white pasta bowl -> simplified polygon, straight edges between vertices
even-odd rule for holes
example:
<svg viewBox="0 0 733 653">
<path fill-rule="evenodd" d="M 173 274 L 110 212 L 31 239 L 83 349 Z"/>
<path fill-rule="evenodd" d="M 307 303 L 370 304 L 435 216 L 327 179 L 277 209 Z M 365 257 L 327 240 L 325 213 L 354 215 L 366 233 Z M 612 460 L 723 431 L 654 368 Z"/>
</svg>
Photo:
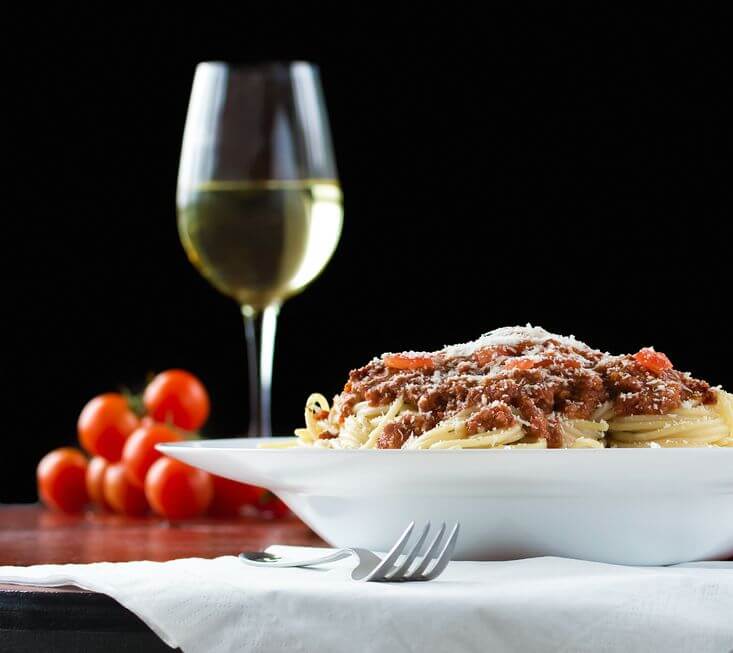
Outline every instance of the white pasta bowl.
<svg viewBox="0 0 733 653">
<path fill-rule="evenodd" d="M 689 561 L 733 558 L 733 449 L 716 448 L 676 449 L 472 450 L 332 450 L 308 448 L 259 448 L 274 440 L 242 438 L 162 444 L 157 447 L 167 455 L 197 467 L 234 480 L 266 487 L 282 498 L 301 519 L 333 546 L 356 546 L 378 551 L 388 549 L 409 522 L 461 522 L 461 533 L 456 550 L 456 559 L 497 560 L 550 555 L 613 563 L 639 565 L 663 565 Z"/>
</svg>

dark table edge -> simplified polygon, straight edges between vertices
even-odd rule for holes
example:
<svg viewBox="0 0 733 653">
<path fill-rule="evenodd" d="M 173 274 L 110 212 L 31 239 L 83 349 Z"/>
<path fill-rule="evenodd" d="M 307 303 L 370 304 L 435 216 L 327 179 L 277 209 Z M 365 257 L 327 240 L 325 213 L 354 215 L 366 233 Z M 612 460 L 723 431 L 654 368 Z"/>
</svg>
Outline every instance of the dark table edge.
<svg viewBox="0 0 733 653">
<path fill-rule="evenodd" d="M 16 636 L 30 636 L 40 644 L 45 632 L 54 639 L 65 633 L 92 633 L 99 643 L 105 640 L 114 641 L 116 635 L 128 638 L 131 634 L 142 650 L 156 650 L 171 651 L 143 621 L 112 598 L 104 594 L 87 591 L 69 591 L 62 588 L 45 588 L 39 592 L 24 586 L 18 590 L 4 589 L 0 594 L 0 644 Z"/>
</svg>

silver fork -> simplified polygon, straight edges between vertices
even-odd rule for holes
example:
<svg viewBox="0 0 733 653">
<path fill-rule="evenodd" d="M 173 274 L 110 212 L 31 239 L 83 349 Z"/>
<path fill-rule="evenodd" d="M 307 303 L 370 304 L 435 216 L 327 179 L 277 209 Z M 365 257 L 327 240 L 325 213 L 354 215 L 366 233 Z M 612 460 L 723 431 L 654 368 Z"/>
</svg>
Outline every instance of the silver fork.
<svg viewBox="0 0 733 653">
<path fill-rule="evenodd" d="M 302 560 L 290 560 L 265 552 L 244 552 L 239 554 L 239 559 L 245 564 L 261 567 L 307 567 L 336 561 L 355 555 L 359 562 L 351 573 L 352 579 L 357 581 L 396 582 L 427 581 L 435 579 L 444 571 L 451 559 L 459 531 L 459 523 L 455 523 L 444 544 L 442 544 L 447 529 L 444 521 L 424 555 L 418 556 L 430 532 L 430 521 L 424 526 L 415 544 L 405 553 L 406 546 L 416 524 L 412 521 L 383 559 L 370 551 L 359 548 L 342 548 L 320 557 Z M 400 559 L 404 552 L 404 558 Z"/>
</svg>

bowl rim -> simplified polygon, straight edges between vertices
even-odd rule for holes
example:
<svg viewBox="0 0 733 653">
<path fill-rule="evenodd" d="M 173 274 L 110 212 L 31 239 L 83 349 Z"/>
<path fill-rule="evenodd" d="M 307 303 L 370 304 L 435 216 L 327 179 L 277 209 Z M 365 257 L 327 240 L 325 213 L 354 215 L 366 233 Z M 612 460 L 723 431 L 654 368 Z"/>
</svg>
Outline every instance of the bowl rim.
<svg viewBox="0 0 733 653">
<path fill-rule="evenodd" d="M 618 456 L 631 455 L 690 455 L 689 452 L 699 452 L 694 455 L 712 455 L 698 453 L 703 451 L 713 452 L 717 455 L 724 451 L 729 451 L 728 455 L 733 455 L 733 447 L 648 447 L 556 449 L 507 449 L 503 448 L 481 449 L 332 449 L 313 447 L 268 447 L 246 446 L 236 447 L 219 445 L 215 443 L 230 443 L 237 441 L 254 443 L 280 441 L 285 440 L 283 436 L 254 438 L 241 437 L 203 439 L 160 443 L 155 448 L 164 453 L 168 450 L 187 449 L 205 449 L 211 451 L 243 451 L 279 455 L 295 453 L 309 455 L 352 455 L 370 456 L 423 455 L 428 454 L 432 456 L 445 455 L 510 455 L 514 456 L 547 455 L 553 456 L 564 455 L 598 455 L 599 451 L 610 452 L 606 455 Z M 652 454 L 638 452 L 657 452 Z M 663 451 L 668 453 L 659 454 Z"/>
</svg>

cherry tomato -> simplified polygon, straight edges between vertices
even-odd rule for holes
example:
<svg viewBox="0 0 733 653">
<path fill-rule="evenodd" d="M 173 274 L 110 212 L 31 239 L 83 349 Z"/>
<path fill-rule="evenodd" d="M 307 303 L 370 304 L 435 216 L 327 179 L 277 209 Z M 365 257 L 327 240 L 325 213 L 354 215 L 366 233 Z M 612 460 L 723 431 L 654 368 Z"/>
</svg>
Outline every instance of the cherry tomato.
<svg viewBox="0 0 733 653">
<path fill-rule="evenodd" d="M 259 507 L 265 516 L 275 519 L 281 518 L 289 514 L 290 510 L 286 504 L 274 494 L 268 490 L 264 490 L 259 501 Z"/>
<path fill-rule="evenodd" d="M 663 353 L 657 352 L 652 348 L 643 348 L 632 357 L 642 366 L 658 374 L 663 371 L 673 368 L 673 365 L 667 356 Z"/>
<path fill-rule="evenodd" d="M 210 408 L 209 396 L 204 386 L 199 379 L 187 371 L 174 369 L 163 372 L 154 377 L 144 391 L 143 402 L 150 416 L 159 422 L 170 423 L 179 428 L 189 431 L 195 431 L 203 425 L 208 417 Z"/>
<path fill-rule="evenodd" d="M 107 503 L 104 497 L 104 478 L 106 471 L 110 464 L 106 459 L 100 456 L 96 456 L 89 461 L 86 472 L 86 486 L 89 497 L 91 501 L 100 507 L 105 508 L 111 507 Z"/>
<path fill-rule="evenodd" d="M 84 449 L 93 455 L 99 455 L 112 462 L 120 460 L 124 444 L 128 436 L 137 428 L 139 421 L 137 417 L 130 408 L 125 397 L 117 393 L 108 393 L 93 398 L 83 409 L 79 417 L 77 427 L 80 442 Z"/>
<path fill-rule="evenodd" d="M 139 516 L 145 514 L 149 508 L 144 492 L 129 481 L 127 477 L 124 465 L 120 462 L 109 465 L 104 475 L 103 492 L 105 500 L 114 511 L 129 516 Z"/>
<path fill-rule="evenodd" d="M 209 513 L 216 516 L 238 516 L 245 506 L 258 506 L 263 489 L 258 487 L 231 480 L 218 476 L 212 475 L 214 490 L 214 495 L 209 509 Z"/>
<path fill-rule="evenodd" d="M 146 474 L 153 463 L 163 455 L 154 447 L 157 443 L 178 441 L 182 438 L 175 430 L 163 424 L 148 422 L 134 431 L 127 440 L 123 449 L 122 459 L 128 478 L 132 483 L 140 488 L 144 488 Z"/>
<path fill-rule="evenodd" d="M 387 367 L 395 369 L 405 369 L 409 370 L 418 369 L 431 369 L 435 366 L 433 360 L 429 356 L 397 354 L 384 356 L 384 362 Z"/>
<path fill-rule="evenodd" d="M 83 453 L 77 449 L 69 447 L 54 450 L 42 458 L 37 467 L 37 476 L 38 494 L 43 503 L 52 508 L 69 513 L 81 512 L 88 500 L 86 481 L 87 460 Z"/>
<path fill-rule="evenodd" d="M 206 472 L 189 466 L 179 461 L 164 456 L 151 465 L 145 480 L 145 494 L 155 512 L 169 519 L 182 519 L 194 517 L 202 514 L 209 506 L 213 497 L 214 487 L 211 475 Z"/>
</svg>

